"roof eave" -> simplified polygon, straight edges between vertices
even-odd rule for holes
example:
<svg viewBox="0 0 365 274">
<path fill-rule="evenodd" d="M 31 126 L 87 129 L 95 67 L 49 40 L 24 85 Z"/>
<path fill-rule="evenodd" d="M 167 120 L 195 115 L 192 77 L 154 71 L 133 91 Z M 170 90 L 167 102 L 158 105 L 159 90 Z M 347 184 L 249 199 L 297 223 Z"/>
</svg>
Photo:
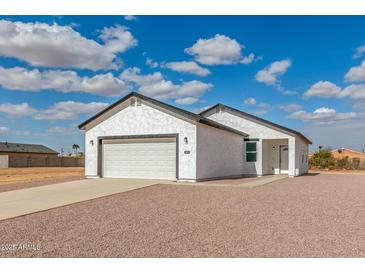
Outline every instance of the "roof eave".
<svg viewBox="0 0 365 274">
<path fill-rule="evenodd" d="M 199 122 L 216 128 L 224 130 L 240 135 L 244 137 L 248 137 L 249 135 L 245 133 L 227 126 L 224 125 L 216 122 L 212 120 L 205 118 L 204 119 L 200 119 Z"/>
</svg>

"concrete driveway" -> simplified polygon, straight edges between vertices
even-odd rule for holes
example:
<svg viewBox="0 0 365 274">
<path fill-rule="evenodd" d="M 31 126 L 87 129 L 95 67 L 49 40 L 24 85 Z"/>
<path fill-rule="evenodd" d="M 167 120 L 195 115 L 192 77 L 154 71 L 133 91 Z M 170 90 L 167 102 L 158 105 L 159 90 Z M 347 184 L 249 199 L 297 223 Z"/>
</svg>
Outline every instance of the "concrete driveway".
<svg viewBox="0 0 365 274">
<path fill-rule="evenodd" d="M 158 184 L 170 184 L 178 186 L 213 187 L 248 188 L 252 188 L 269 184 L 275 181 L 284 179 L 288 176 L 272 175 L 274 176 L 265 176 L 261 178 L 243 178 L 232 180 L 228 179 L 197 183 L 181 183 L 165 180 L 129 179 L 109 179 L 105 178 L 97 179 L 86 179 L 62 183 L 41 186 L 4 192 L 0 193 L 0 220 L 11 218 L 72 204 L 137 189 Z"/>
<path fill-rule="evenodd" d="M 106 179 L 87 179 L 37 187 L 4 192 L 0 194 L 0 220 L 21 216 L 27 214 L 46 210 L 62 206 L 89 200 L 141 188 L 161 183 L 167 183 L 170 181 L 154 180 L 136 180 L 130 179 L 126 180 L 122 179 Z"/>
</svg>

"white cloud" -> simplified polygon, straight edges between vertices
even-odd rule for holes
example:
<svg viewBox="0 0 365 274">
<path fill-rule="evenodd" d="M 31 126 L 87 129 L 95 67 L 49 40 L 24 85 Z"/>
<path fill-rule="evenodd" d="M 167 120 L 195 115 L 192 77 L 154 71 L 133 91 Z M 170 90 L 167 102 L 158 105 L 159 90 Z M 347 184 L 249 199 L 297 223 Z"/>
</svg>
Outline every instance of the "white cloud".
<svg viewBox="0 0 365 274">
<path fill-rule="evenodd" d="M 365 79 L 365 59 L 361 64 L 361 65 L 350 68 L 350 70 L 346 73 L 345 77 L 344 77 L 346 81 L 351 82 L 355 82 L 364 81 Z"/>
<path fill-rule="evenodd" d="M 348 86 L 342 90 L 342 92 L 340 95 L 340 97 L 349 97 L 349 98 L 357 100 L 361 100 L 365 99 L 365 84 L 355 84 Z"/>
<path fill-rule="evenodd" d="M 311 86 L 307 92 L 305 92 L 304 97 L 306 98 L 315 96 L 318 97 L 328 98 L 341 96 L 340 95 L 341 91 L 341 88 L 336 85 L 335 84 L 328 81 L 320 81 L 315 84 Z"/>
<path fill-rule="evenodd" d="M 304 95 L 304 97 L 312 97 L 314 96 L 326 98 L 341 98 L 348 97 L 352 99 L 356 99 L 359 100 L 365 99 L 365 84 L 353 84 L 346 87 L 342 89 L 334 84 L 330 82 L 326 81 L 319 81 L 310 88 Z"/>
<path fill-rule="evenodd" d="M 91 115 L 96 113 L 108 106 L 108 104 L 99 102 L 84 103 L 80 102 L 70 101 L 63 101 L 55 104 L 43 110 L 39 110 L 32 107 L 27 103 L 23 103 L 17 104 L 6 103 L 0 104 L 0 111 L 10 118 L 29 117 L 33 118 L 37 120 L 70 120 L 77 119 L 79 114 L 87 114 Z"/>
<path fill-rule="evenodd" d="M 93 75 L 93 77 L 82 77 L 73 71 L 49 70 L 41 71 L 37 69 L 27 70 L 25 68 L 17 67 L 7 69 L 0 66 L 0 86 L 7 89 L 16 90 L 37 92 L 37 91 L 50 89 L 62 92 L 83 92 L 100 95 L 109 96 L 118 96 L 127 91 L 128 90 L 125 84 L 122 80 L 115 77 L 110 73 Z"/>
<path fill-rule="evenodd" d="M 159 72 L 155 72 L 151 74 L 145 75 L 141 75 L 141 72 L 139 68 L 133 67 L 134 68 L 130 68 L 126 69 L 121 73 L 120 78 L 125 81 L 134 83 L 141 86 L 144 85 L 151 84 L 162 80 L 163 78 L 162 74 Z"/>
<path fill-rule="evenodd" d="M 303 108 L 302 107 L 302 106 L 298 104 L 294 103 L 290 103 L 292 104 L 281 105 L 280 108 L 282 111 L 287 112 L 292 112 L 297 111 Z"/>
<path fill-rule="evenodd" d="M 243 58 L 240 62 L 240 63 L 245 64 L 249 64 L 253 62 L 254 61 L 262 59 L 262 57 L 256 57 L 255 59 L 255 54 L 251 53 L 247 56 L 243 57 Z"/>
<path fill-rule="evenodd" d="M 262 115 L 267 114 L 271 107 L 271 105 L 266 103 L 260 102 L 259 104 L 255 98 L 251 97 L 250 98 L 246 98 L 244 101 L 244 104 L 250 106 L 255 106 L 255 110 L 251 111 L 256 115 Z"/>
<path fill-rule="evenodd" d="M 190 55 L 194 56 L 195 60 L 196 61 L 202 64 L 209 65 L 224 65 L 233 64 L 241 62 L 247 64 L 253 61 L 255 55 L 250 55 L 245 58 L 242 55 L 242 51 L 244 46 L 240 45 L 236 40 L 231 38 L 224 35 L 216 34 L 213 38 L 205 39 L 200 38 L 192 47 L 185 49 L 185 52 Z"/>
<path fill-rule="evenodd" d="M 108 106 L 108 104 L 99 102 L 84 103 L 80 102 L 70 101 L 62 101 L 64 102 L 59 102 L 51 106 L 45 110 L 39 111 L 34 115 L 34 119 L 39 120 L 72 120 L 77 118 L 79 114 L 86 114 L 91 115 L 95 114 Z"/>
<path fill-rule="evenodd" d="M 271 107 L 271 105 L 266 103 L 262 103 L 262 102 L 257 104 L 257 108 L 254 112 L 254 114 L 259 115 L 263 115 L 269 112 L 269 111 Z"/>
<path fill-rule="evenodd" d="M 1 134 L 9 132 L 11 130 L 7 127 L 4 127 L 0 126 L 0 132 Z"/>
<path fill-rule="evenodd" d="M 254 114 L 259 116 L 264 115 L 268 113 L 268 110 L 266 109 L 260 109 L 253 111 Z"/>
<path fill-rule="evenodd" d="M 77 131 L 77 127 L 66 127 L 58 126 L 54 126 L 47 129 L 46 132 L 50 134 L 65 134 L 76 133 Z"/>
<path fill-rule="evenodd" d="M 114 54 L 118 53 L 122 53 L 124 52 L 128 49 L 136 46 L 138 43 L 137 41 L 133 36 L 128 30 L 127 28 L 119 25 L 118 25 L 114 27 L 104 27 L 101 32 L 101 34 L 99 37 L 104 43 L 103 47 L 107 51 Z"/>
<path fill-rule="evenodd" d="M 0 112 L 4 113 L 7 117 L 14 118 L 22 117 L 26 116 L 30 116 L 34 115 L 37 111 L 37 110 L 33 108 L 27 103 L 14 104 L 10 103 L 2 103 L 4 104 L 0 104 Z"/>
<path fill-rule="evenodd" d="M 136 21 L 137 19 L 137 17 L 132 15 L 128 15 L 124 16 L 124 19 L 128 21 Z"/>
<path fill-rule="evenodd" d="M 15 130 L 17 131 L 13 131 L 12 134 L 14 134 L 18 136 L 26 136 L 33 135 L 31 134 L 33 133 L 28 130 Z"/>
<path fill-rule="evenodd" d="M 175 96 L 180 97 L 190 96 L 193 97 L 199 97 L 212 88 L 213 86 L 212 84 L 208 84 L 200 81 L 194 80 L 192 81 L 184 82 L 180 85 L 178 85 L 178 88 L 175 93 Z"/>
<path fill-rule="evenodd" d="M 147 65 L 152 68 L 156 68 L 159 67 L 159 63 L 154 61 L 153 59 L 147 57 L 146 60 L 146 65 Z"/>
<path fill-rule="evenodd" d="M 206 76 L 210 74 L 210 72 L 209 70 L 198 65 L 196 62 L 192 61 L 182 61 L 180 62 L 169 62 L 165 64 L 166 67 L 174 71 L 186 73 L 193 74 L 200 76 Z"/>
<path fill-rule="evenodd" d="M 199 99 L 194 97 L 186 97 L 184 98 L 177 99 L 174 101 L 178 104 L 184 105 L 188 105 L 196 103 Z"/>
<path fill-rule="evenodd" d="M 270 104 L 266 103 L 259 103 L 257 106 L 260 108 L 268 109 L 272 106 Z"/>
<path fill-rule="evenodd" d="M 335 109 L 324 107 L 322 107 L 317 109 L 313 112 L 307 112 L 302 110 L 300 111 L 294 112 L 288 117 L 299 119 L 304 122 L 311 122 L 315 124 L 330 124 L 342 121 L 346 121 L 354 119 L 358 117 L 357 113 L 353 112 L 342 113 L 338 113 Z"/>
<path fill-rule="evenodd" d="M 286 73 L 286 72 L 291 65 L 292 64 L 290 60 L 288 59 L 284 59 L 286 60 L 276 61 L 274 62 L 265 68 L 259 71 L 256 75 L 256 80 L 259 82 L 264 83 L 268 85 L 277 85 L 279 82 L 278 77 L 281 76 Z"/>
<path fill-rule="evenodd" d="M 249 105 L 256 105 L 257 102 L 256 99 L 251 97 L 252 98 L 248 98 L 244 100 L 244 104 Z"/>
<path fill-rule="evenodd" d="M 356 102 L 353 106 L 354 109 L 359 110 L 365 110 L 365 101 L 361 101 L 363 102 Z"/>
<path fill-rule="evenodd" d="M 124 70 L 120 76 L 120 78 L 136 88 L 141 93 L 161 100 L 170 99 L 180 99 L 188 97 L 198 98 L 213 87 L 211 84 L 209 84 L 194 80 L 193 81 L 183 82 L 180 84 L 175 84 L 169 80 L 165 80 L 160 72 L 156 72 L 151 74 L 142 75 L 139 68 L 129 68 Z M 184 102 L 185 104 L 190 100 L 191 103 L 193 99 L 186 99 Z"/>
<path fill-rule="evenodd" d="M 116 69 L 119 67 L 116 54 L 121 53 L 136 45 L 137 41 L 125 27 L 117 26 L 103 29 L 99 37 L 105 44 L 100 44 L 94 40 L 84 37 L 70 26 L 62 26 L 57 24 L 35 23 L 12 22 L 7 20 L 0 20 L 0 56 L 13 57 L 25 61 L 31 65 L 35 66 L 52 67 L 73 68 L 97 70 L 102 69 Z"/>
<path fill-rule="evenodd" d="M 360 46 L 356 49 L 355 55 L 354 53 L 353 57 L 355 59 L 360 58 L 365 52 L 365 44 Z"/>
</svg>

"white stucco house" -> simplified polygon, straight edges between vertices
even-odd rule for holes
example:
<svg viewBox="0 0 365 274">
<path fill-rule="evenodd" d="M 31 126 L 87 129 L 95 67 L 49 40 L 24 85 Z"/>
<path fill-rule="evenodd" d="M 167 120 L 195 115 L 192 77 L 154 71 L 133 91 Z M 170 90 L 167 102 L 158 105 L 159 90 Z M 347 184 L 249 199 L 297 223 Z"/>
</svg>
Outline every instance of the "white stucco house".
<svg viewBox="0 0 365 274">
<path fill-rule="evenodd" d="M 183 181 L 197 181 L 218 178 L 236 177 L 248 175 L 259 176 L 270 174 L 287 174 L 291 176 L 297 176 L 308 172 L 308 146 L 312 142 L 300 133 L 224 105 L 218 104 L 199 114 L 192 113 L 137 93 L 132 92 L 81 124 L 79 128 L 85 131 L 85 172 L 87 177 L 163 179 Z"/>
</svg>

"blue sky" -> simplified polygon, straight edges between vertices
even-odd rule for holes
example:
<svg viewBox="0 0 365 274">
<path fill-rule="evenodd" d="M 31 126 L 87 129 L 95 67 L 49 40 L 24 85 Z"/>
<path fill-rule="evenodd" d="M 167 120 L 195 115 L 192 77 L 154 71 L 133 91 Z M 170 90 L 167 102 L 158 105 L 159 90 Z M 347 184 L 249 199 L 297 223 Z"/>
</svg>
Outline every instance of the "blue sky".
<svg viewBox="0 0 365 274">
<path fill-rule="evenodd" d="M 312 151 L 320 145 L 334 147 L 348 147 L 359 150 L 365 148 L 365 63 L 361 65 L 365 55 L 365 17 L 343 16 L 123 16 L 17 16 L 0 18 L 0 141 L 46 144 L 57 150 L 71 151 L 71 145 L 78 142 L 83 148 L 83 133 L 76 128 L 78 124 L 130 91 L 137 91 L 191 111 L 198 111 L 220 102 L 294 129 L 299 130 L 313 140 Z"/>
</svg>

